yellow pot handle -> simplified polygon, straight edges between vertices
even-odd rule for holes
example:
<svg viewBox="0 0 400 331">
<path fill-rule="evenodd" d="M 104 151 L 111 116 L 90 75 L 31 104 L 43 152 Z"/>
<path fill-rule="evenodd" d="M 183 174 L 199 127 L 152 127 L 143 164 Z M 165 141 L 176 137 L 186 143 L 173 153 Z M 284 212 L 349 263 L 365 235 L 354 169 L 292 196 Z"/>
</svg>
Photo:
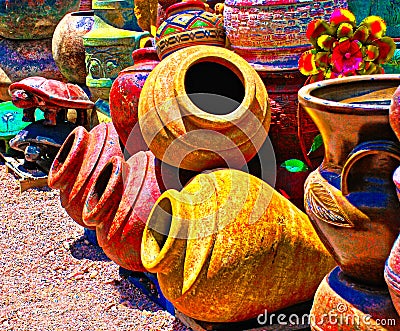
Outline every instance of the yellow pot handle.
<svg viewBox="0 0 400 331">
<path fill-rule="evenodd" d="M 348 183 L 347 179 L 350 171 L 356 162 L 368 155 L 381 154 L 381 153 L 387 155 L 400 162 L 400 149 L 399 145 L 391 141 L 385 140 L 381 140 L 377 141 L 369 141 L 361 144 L 356 147 L 350 155 L 346 161 L 341 174 L 341 189 L 343 196 L 349 195 Z"/>
</svg>

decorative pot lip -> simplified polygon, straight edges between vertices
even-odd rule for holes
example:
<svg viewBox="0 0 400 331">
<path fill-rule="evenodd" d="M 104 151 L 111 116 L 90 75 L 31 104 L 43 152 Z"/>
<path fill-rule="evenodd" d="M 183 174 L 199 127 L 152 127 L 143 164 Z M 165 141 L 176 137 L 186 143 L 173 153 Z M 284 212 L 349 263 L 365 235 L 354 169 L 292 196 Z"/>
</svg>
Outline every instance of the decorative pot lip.
<svg viewBox="0 0 400 331">
<path fill-rule="evenodd" d="M 91 186 L 85 202 L 83 211 L 82 215 L 83 221 L 85 225 L 92 226 L 96 226 L 97 222 L 93 220 L 95 215 L 101 212 L 104 207 L 106 203 L 112 196 L 116 187 L 121 180 L 121 173 L 124 162 L 121 156 L 114 155 L 110 159 L 104 166 L 98 176 L 95 182 Z M 95 204 L 92 209 L 89 210 L 90 201 L 94 199 L 97 195 L 94 192 L 96 188 L 98 182 L 102 175 L 110 166 L 112 166 L 110 178 L 109 179 L 103 193 L 101 195 Z"/>
<path fill-rule="evenodd" d="M 86 150 L 87 140 L 89 134 L 84 127 L 78 125 L 68 136 L 58 152 L 51 166 L 48 178 L 48 183 L 51 188 L 60 180 L 67 168 L 68 168 L 76 162 L 75 157 L 80 151 L 84 152 Z M 64 151 L 64 148 L 68 142 L 70 142 L 72 139 L 71 147 L 64 161 L 60 162 L 61 155 Z M 73 151 L 74 153 L 69 152 Z"/>
<path fill-rule="evenodd" d="M 323 112 L 347 114 L 360 115 L 383 115 L 388 116 L 389 108 L 392 95 L 387 99 L 388 104 L 370 104 L 353 102 L 355 103 L 348 103 L 320 98 L 315 95 L 318 90 L 328 89 L 333 90 L 332 87 L 338 86 L 339 87 L 349 84 L 370 82 L 372 84 L 375 82 L 388 82 L 386 89 L 393 87 L 393 92 L 400 84 L 400 74 L 377 74 L 375 75 L 367 75 L 351 76 L 347 77 L 330 79 L 309 84 L 302 87 L 298 92 L 298 99 L 300 104 L 305 107 L 317 109 Z M 357 97 L 362 96 L 362 93 L 355 96 Z M 390 82 L 394 82 L 393 86 L 391 86 Z"/>
<path fill-rule="evenodd" d="M 213 127 L 217 123 L 221 125 L 237 125 L 241 118 L 245 116 L 246 112 L 250 109 L 251 101 L 247 96 L 255 94 L 255 83 L 247 76 L 243 70 L 243 66 L 250 66 L 247 61 L 235 54 L 238 61 L 242 62 L 237 65 L 229 61 L 229 58 L 218 56 L 226 50 L 215 46 L 192 46 L 201 49 L 209 48 L 207 53 L 199 57 L 197 52 L 192 53 L 179 64 L 176 71 L 177 73 L 174 82 L 175 89 L 180 105 L 190 105 L 190 114 L 209 122 Z M 188 69 L 198 63 L 206 62 L 207 59 L 224 66 L 230 67 L 242 82 L 244 86 L 244 97 L 237 108 L 228 114 L 220 115 L 216 115 L 205 111 L 196 106 L 191 100 L 186 92 L 185 85 L 185 77 Z M 186 113 L 187 109 L 181 109 Z"/>
<path fill-rule="evenodd" d="M 197 9 L 206 10 L 206 8 L 205 3 L 199 0 L 186 0 L 188 1 L 179 2 L 168 7 L 165 12 L 166 17 L 168 17 L 183 9 L 190 9 L 194 10 Z"/>
<path fill-rule="evenodd" d="M 385 264 L 384 273 L 384 277 L 387 284 L 390 290 L 396 293 L 397 296 L 400 296 L 400 275 L 395 272 L 389 265 L 389 261 L 390 257 L 389 258 Z"/>
</svg>

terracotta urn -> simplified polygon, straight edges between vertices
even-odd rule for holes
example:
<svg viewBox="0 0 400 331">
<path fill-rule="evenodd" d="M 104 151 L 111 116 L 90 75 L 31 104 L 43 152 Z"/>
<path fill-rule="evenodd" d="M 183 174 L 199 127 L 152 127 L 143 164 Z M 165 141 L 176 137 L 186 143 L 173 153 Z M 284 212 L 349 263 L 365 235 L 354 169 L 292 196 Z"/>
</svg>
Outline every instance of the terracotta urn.
<svg viewBox="0 0 400 331">
<path fill-rule="evenodd" d="M 83 44 L 85 48 L 85 60 L 87 76 L 86 83 L 90 90 L 94 100 L 101 99 L 108 101 L 111 87 L 113 82 L 117 77 L 120 71 L 125 68 L 134 65 L 131 54 L 133 50 L 146 46 L 146 43 L 150 41 L 150 36 L 149 32 L 143 32 L 131 31 L 113 27 L 104 21 L 95 14 L 94 19 L 94 24 L 90 32 L 83 36 Z"/>
<path fill-rule="evenodd" d="M 67 138 L 56 156 L 50 170 L 48 178 L 48 183 L 51 188 L 59 189 L 61 203 L 71 217 L 81 226 L 86 226 L 82 220 L 82 213 L 85 201 L 92 185 L 96 180 L 102 169 L 112 156 L 116 155 L 122 157 L 122 152 L 119 145 L 118 136 L 112 124 L 113 123 L 101 123 L 88 132 L 81 126 L 77 127 Z M 91 229 L 96 228 L 92 225 Z"/>
<path fill-rule="evenodd" d="M 179 311 L 195 319 L 212 322 L 234 322 L 253 318 L 266 310 L 270 313 L 294 304 L 310 300 L 323 277 L 335 264 L 333 260 L 320 241 L 307 216 L 262 180 L 238 170 L 223 169 L 196 176 L 181 192 L 174 190 L 166 190 L 157 201 L 149 217 L 143 234 L 141 255 L 144 267 L 151 272 L 157 272 L 158 280 L 163 294 Z"/>
<path fill-rule="evenodd" d="M 227 37 L 233 50 L 243 57 L 255 67 L 280 70 L 285 69 L 296 69 L 301 53 L 312 47 L 306 37 L 307 26 L 313 19 L 328 19 L 335 8 L 344 8 L 348 6 L 346 0 L 327 0 L 317 1 L 307 0 L 303 1 L 293 0 L 226 0 L 224 8 L 224 24 Z"/>
<path fill-rule="evenodd" d="M 51 38 L 54 31 L 60 20 L 68 13 L 78 10 L 80 2 L 79 0 L 42 0 L 38 1 L 26 0 L 0 0 L 0 36 L 9 39 L 23 39 L 27 40 Z"/>
<path fill-rule="evenodd" d="M 72 83 L 76 83 L 85 84 L 87 73 L 86 74 L 85 57 L 85 50 L 82 37 L 92 29 L 94 22 L 94 11 L 77 11 L 79 12 L 68 13 L 59 23 L 54 32 L 52 42 L 52 51 L 53 57 L 58 67 L 65 78 Z"/>
<path fill-rule="evenodd" d="M 166 10 L 166 17 L 163 23 L 157 28 L 156 39 L 157 51 L 161 60 L 177 50 L 190 46 L 198 45 L 225 46 L 225 35 L 222 16 L 219 16 L 207 11 L 205 3 L 199 0 L 188 0 L 171 5 Z"/>
<path fill-rule="evenodd" d="M 106 255 L 119 265 L 126 269 L 136 271 L 146 271 L 142 265 L 140 252 L 143 231 L 148 217 L 155 202 L 161 194 L 156 178 L 155 163 L 154 155 L 149 151 L 145 152 L 139 152 L 131 157 L 126 162 L 119 156 L 112 157 L 104 167 L 89 191 L 83 212 L 83 222 L 90 227 L 96 227 L 97 240 Z"/>
<path fill-rule="evenodd" d="M 388 331 L 397 331 L 400 323 L 400 318 L 394 307 L 389 294 L 387 288 L 375 287 L 361 285 L 345 275 L 343 271 L 338 266 L 325 277 L 316 291 L 312 308 L 309 315 L 310 326 L 313 331 L 331 331 L 335 330 L 346 331 L 369 331 L 373 330 Z"/>
<path fill-rule="evenodd" d="M 384 265 L 400 229 L 400 206 L 392 179 L 393 172 L 400 164 L 400 147 L 389 125 L 389 107 L 392 96 L 400 82 L 399 75 L 368 75 L 334 79 L 308 85 L 299 90 L 299 102 L 310 115 L 320 130 L 325 148 L 325 155 L 321 166 L 308 177 L 305 188 L 305 209 L 322 240 L 345 274 L 362 283 L 380 286 L 384 284 L 383 273 Z"/>
<path fill-rule="evenodd" d="M 134 2 L 135 8 L 134 6 L 134 11 L 138 24 L 143 31 L 148 31 L 154 36 L 156 35 L 157 27 L 158 27 L 157 22 L 158 20 L 159 8 L 162 8 L 157 0 L 135 0 Z"/>
<path fill-rule="evenodd" d="M 141 48 L 132 52 L 132 57 L 134 65 L 124 69 L 120 73 L 113 83 L 110 92 L 110 114 L 115 128 L 126 150 L 132 155 L 141 150 L 147 150 L 147 146 L 143 139 L 138 122 L 138 107 L 140 94 L 144 84 L 150 73 L 156 66 L 160 62 L 155 48 L 150 48 Z"/>
<path fill-rule="evenodd" d="M 11 100 L 8 90 L 10 84 L 32 76 L 39 76 L 50 79 L 65 80 L 57 66 L 52 55 L 52 38 L 37 40 L 16 40 L 0 38 L 0 100 L 7 101 Z"/>
<path fill-rule="evenodd" d="M 229 165 L 227 166 L 239 169 L 255 155 L 267 137 L 270 121 L 270 110 L 267 93 L 260 78 L 252 67 L 238 55 L 224 48 L 202 45 L 189 47 L 175 52 L 163 60 L 150 74 L 143 87 L 139 104 L 139 123 L 145 142 L 158 159 L 173 166 L 196 171 Z"/>
</svg>

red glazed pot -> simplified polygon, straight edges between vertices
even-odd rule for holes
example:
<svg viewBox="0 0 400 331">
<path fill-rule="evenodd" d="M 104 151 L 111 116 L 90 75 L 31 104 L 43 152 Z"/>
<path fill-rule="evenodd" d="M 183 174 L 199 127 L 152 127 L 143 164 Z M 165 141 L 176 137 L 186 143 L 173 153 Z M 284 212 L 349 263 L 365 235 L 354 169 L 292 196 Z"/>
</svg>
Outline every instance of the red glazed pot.
<svg viewBox="0 0 400 331">
<path fill-rule="evenodd" d="M 113 155 L 123 156 L 119 144 L 118 136 L 112 124 L 113 123 L 101 123 L 88 132 L 82 127 L 78 127 L 68 136 L 57 155 L 51 167 L 48 178 L 48 183 L 50 187 L 60 189 L 60 195 L 61 203 L 71 217 L 79 224 L 86 227 L 94 229 L 94 227 L 86 226 L 82 220 L 82 215 L 83 207 L 91 186 L 96 180 L 103 167 Z"/>
<path fill-rule="evenodd" d="M 127 68 L 121 71 L 111 87 L 110 96 L 110 112 L 113 124 L 123 144 L 131 156 L 141 150 L 148 150 L 138 126 L 134 129 L 138 121 L 138 106 L 140 94 L 147 77 L 154 68 L 160 62 L 155 48 L 142 48 L 137 50 L 133 51 L 132 56 L 134 65 Z"/>
<path fill-rule="evenodd" d="M 112 157 L 100 173 L 95 183 L 91 188 L 83 212 L 83 221 L 87 226 L 95 227 L 98 242 L 107 256 L 119 265 L 126 269 L 136 271 L 145 271 L 141 261 L 140 255 L 142 235 L 149 214 L 156 201 L 161 194 L 156 178 L 155 163 L 155 156 L 149 151 L 145 152 L 141 151 L 134 155 L 126 162 L 119 156 Z"/>
</svg>

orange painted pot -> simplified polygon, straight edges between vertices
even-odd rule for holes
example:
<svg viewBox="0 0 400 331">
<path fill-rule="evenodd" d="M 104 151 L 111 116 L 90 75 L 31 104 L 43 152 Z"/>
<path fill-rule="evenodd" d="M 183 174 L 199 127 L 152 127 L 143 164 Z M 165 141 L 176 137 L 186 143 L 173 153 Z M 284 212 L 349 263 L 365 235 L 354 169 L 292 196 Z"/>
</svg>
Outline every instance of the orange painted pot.
<svg viewBox="0 0 400 331">
<path fill-rule="evenodd" d="M 136 271 L 145 271 L 141 261 L 140 253 L 142 236 L 148 216 L 155 202 L 161 194 L 156 177 L 154 156 L 151 151 L 135 153 L 126 163 L 121 156 L 113 156 L 104 167 L 89 191 L 83 212 L 83 221 L 87 226 L 96 228 L 97 241 L 107 256 L 119 265 L 126 269 Z"/>
<path fill-rule="evenodd" d="M 384 285 L 384 265 L 400 229 L 400 206 L 392 179 L 393 173 L 400 164 L 400 146 L 389 125 L 389 105 L 394 91 L 400 83 L 400 75 L 387 75 L 355 76 L 328 80 L 308 85 L 299 90 L 299 101 L 315 122 L 321 133 L 325 148 L 324 160 L 319 168 L 310 174 L 305 185 L 305 208 L 322 240 L 345 274 L 362 283 L 377 286 Z"/>
<path fill-rule="evenodd" d="M 163 294 L 181 312 L 195 319 L 212 322 L 234 322 L 249 319 L 267 311 L 271 313 L 283 308 L 312 299 L 314 293 L 324 276 L 335 264 L 331 256 L 320 241 L 307 216 L 265 182 L 249 174 L 236 170 L 223 169 L 196 176 L 179 192 L 175 190 L 168 190 L 161 195 L 150 214 L 143 234 L 141 254 L 144 267 L 151 272 L 158 272 L 158 280 Z"/>
<path fill-rule="evenodd" d="M 322 281 L 315 295 L 313 305 L 309 316 L 311 329 L 314 331 L 368 331 L 372 330 L 389 331 L 398 331 L 400 323 L 400 318 L 393 305 L 389 294 L 387 288 L 383 287 L 374 287 L 362 285 L 349 278 L 341 271 L 339 267 L 335 267 Z"/>
<path fill-rule="evenodd" d="M 62 206 L 66 209 L 67 213 L 80 225 L 93 229 L 93 226 L 87 226 L 83 223 L 82 216 L 85 201 L 89 192 L 91 186 L 96 180 L 103 167 L 113 155 L 123 156 L 119 143 L 118 136 L 112 124 L 113 123 L 101 123 L 95 127 L 88 133 L 84 127 L 78 127 L 71 132 L 60 149 L 51 167 L 48 178 L 48 183 L 51 188 L 55 188 L 60 190 L 60 197 Z"/>
<path fill-rule="evenodd" d="M 150 74 L 143 87 L 142 96 L 139 101 L 139 124 L 144 140 L 156 157 L 173 166 L 196 171 L 224 166 L 240 169 L 246 162 L 253 158 L 267 137 L 271 116 L 267 92 L 257 72 L 241 57 L 224 48 L 203 45 L 189 47 L 175 52 L 163 60 Z"/>
</svg>

